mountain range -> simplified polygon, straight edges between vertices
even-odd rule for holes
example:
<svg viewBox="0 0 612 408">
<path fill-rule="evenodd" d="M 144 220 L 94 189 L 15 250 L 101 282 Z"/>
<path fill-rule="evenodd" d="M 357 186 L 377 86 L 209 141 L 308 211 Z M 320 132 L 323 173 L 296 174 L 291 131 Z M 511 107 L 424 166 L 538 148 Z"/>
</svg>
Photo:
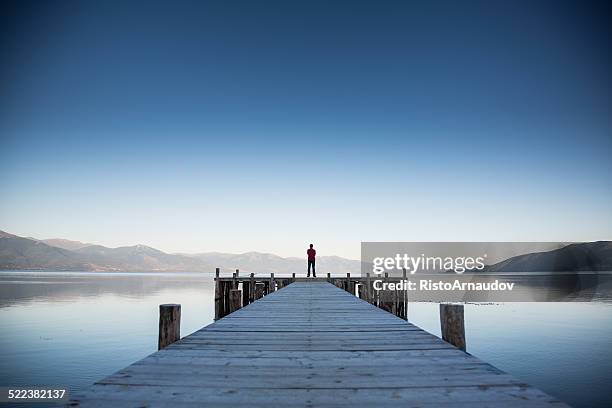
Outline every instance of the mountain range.
<svg viewBox="0 0 612 408">
<path fill-rule="evenodd" d="M 263 273 L 288 274 L 305 272 L 306 260 L 294 257 L 284 258 L 273 254 L 254 252 L 235 254 L 213 252 L 194 254 L 171 254 L 143 245 L 128 246 L 113 248 L 63 239 L 51 239 L 41 240 L 29 237 L 23 237 L 0 231 L 0 270 L 46 270 L 71 271 L 164 272 L 213 272 L 217 266 L 224 272 L 232 271 L 238 268 L 245 273 Z M 360 262 L 335 256 L 320 256 L 317 260 L 317 268 L 320 274 L 326 273 L 343 274 L 347 272 L 358 275 L 360 271 Z"/>
<path fill-rule="evenodd" d="M 170 254 L 145 245 L 138 245 L 113 248 L 63 239 L 45 239 L 27 238 L 0 231 L 0 270 L 46 270 L 71 271 L 161 272 L 213 272 L 217 266 L 224 272 L 231 272 L 238 268 L 245 273 L 302 274 L 305 270 L 305 259 L 294 257 L 285 258 L 269 253 L 250 252 L 239 254 L 212 252 L 193 254 L 178 253 Z M 612 241 L 600 241 L 571 244 L 555 250 L 518 255 L 485 267 L 484 272 L 517 272 L 612 271 Z M 335 256 L 319 256 L 317 260 L 317 268 L 320 276 L 330 272 L 334 274 L 344 274 L 349 272 L 355 276 L 360 276 L 360 261 L 347 259 Z"/>
<path fill-rule="evenodd" d="M 502 261 L 490 266 L 486 266 L 484 270 L 488 272 L 566 272 L 593 271 L 612 271 L 612 242 L 608 241 L 595 241 L 597 242 L 574 243 L 558 249 L 548 251 L 531 253 L 515 256 Z"/>
</svg>

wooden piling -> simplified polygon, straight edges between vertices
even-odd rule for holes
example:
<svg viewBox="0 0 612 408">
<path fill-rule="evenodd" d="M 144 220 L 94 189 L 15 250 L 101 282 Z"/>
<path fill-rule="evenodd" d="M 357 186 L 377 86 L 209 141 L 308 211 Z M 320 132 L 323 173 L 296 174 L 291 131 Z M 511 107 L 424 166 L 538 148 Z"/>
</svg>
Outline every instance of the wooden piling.
<svg viewBox="0 0 612 408">
<path fill-rule="evenodd" d="M 229 313 L 233 313 L 234 312 L 242 307 L 241 300 L 242 302 L 242 291 L 237 289 L 231 289 L 230 291 L 229 302 Z"/>
<path fill-rule="evenodd" d="M 408 289 L 406 286 L 404 290 L 402 293 L 402 313 L 400 317 L 405 320 L 408 321 Z M 405 284 L 407 280 L 407 273 L 405 268 L 403 268 L 402 274 L 402 278 Z"/>
<path fill-rule="evenodd" d="M 159 322 L 158 345 L 158 350 L 160 350 L 180 339 L 180 328 L 181 308 L 181 304 L 163 304 L 159 306 Z"/>
<path fill-rule="evenodd" d="M 390 313 L 393 313 L 393 295 L 392 291 L 388 290 L 379 290 L 378 293 L 379 300 L 378 303 L 378 307 Z"/>
<path fill-rule="evenodd" d="M 261 282 L 259 282 L 255 284 L 255 291 L 254 296 L 256 301 L 264 296 L 265 284 Z"/>
<path fill-rule="evenodd" d="M 275 273 L 271 273 L 271 275 L 269 283 L 269 293 L 274 292 L 276 289 L 274 274 Z"/>
<path fill-rule="evenodd" d="M 372 301 L 372 290 L 370 277 L 370 273 L 366 273 L 366 290 L 365 288 L 366 296 L 366 301 L 370 303 L 374 303 Z"/>
<path fill-rule="evenodd" d="M 466 350 L 464 318 L 464 306 L 455 304 L 440 304 L 440 318 L 442 339 L 447 342 L 464 351 Z"/>
<path fill-rule="evenodd" d="M 222 300 L 221 283 L 219 279 L 220 272 L 220 268 L 216 268 L 215 275 L 215 293 L 214 297 L 215 305 L 215 321 L 221 318 L 222 306 Z"/>
<path fill-rule="evenodd" d="M 255 285 L 254 273 L 251 273 L 250 276 L 250 283 L 249 288 L 250 286 L 249 299 L 249 303 L 252 303 L 255 299 L 256 283 Z"/>
<path fill-rule="evenodd" d="M 223 306 L 222 313 L 221 317 L 224 317 L 230 313 L 229 309 L 230 301 L 230 291 L 233 287 L 233 282 L 229 281 L 225 281 L 227 282 L 222 282 L 221 289 L 222 287 L 223 301 Z"/>
<path fill-rule="evenodd" d="M 393 290 L 392 293 L 393 297 L 392 312 L 394 315 L 399 317 L 400 314 L 399 313 L 400 310 L 399 301 L 398 291 L 397 290 Z"/>
</svg>

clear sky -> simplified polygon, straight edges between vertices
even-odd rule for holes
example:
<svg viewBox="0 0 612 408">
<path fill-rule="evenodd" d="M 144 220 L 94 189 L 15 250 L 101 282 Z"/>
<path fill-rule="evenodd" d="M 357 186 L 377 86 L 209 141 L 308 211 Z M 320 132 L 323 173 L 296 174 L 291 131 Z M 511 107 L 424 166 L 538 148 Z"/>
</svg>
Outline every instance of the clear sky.
<svg viewBox="0 0 612 408">
<path fill-rule="evenodd" d="M 2 2 L 0 49 L 0 230 L 43 238 L 59 237 L 116 246 L 143 243 L 167 251 L 261 251 L 301 256 L 312 241 L 320 253 L 359 258 L 360 241 L 501 240 L 581 241 L 612 238 L 612 90 L 611 11 L 609 2 L 528 1 L 438 2 L 405 1 L 153 2 Z"/>
</svg>

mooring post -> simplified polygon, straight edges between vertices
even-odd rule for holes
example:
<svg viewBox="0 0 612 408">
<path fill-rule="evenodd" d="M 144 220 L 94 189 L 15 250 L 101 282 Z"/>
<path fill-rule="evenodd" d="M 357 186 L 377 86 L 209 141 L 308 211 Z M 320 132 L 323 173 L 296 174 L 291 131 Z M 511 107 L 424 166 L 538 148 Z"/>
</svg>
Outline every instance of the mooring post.
<svg viewBox="0 0 612 408">
<path fill-rule="evenodd" d="M 292 283 L 295 282 L 296 274 L 297 273 L 292 273 Z"/>
<path fill-rule="evenodd" d="M 237 269 L 235 270 L 234 283 L 234 289 L 238 289 L 239 281 L 239 269 Z"/>
<path fill-rule="evenodd" d="M 230 292 L 229 313 L 233 313 L 234 312 L 242 307 L 241 303 L 242 297 L 242 291 L 237 289 L 231 289 Z"/>
<path fill-rule="evenodd" d="M 372 297 L 370 279 L 370 273 L 366 273 L 366 296 L 365 294 L 366 299 L 365 299 L 368 303 L 372 303 Z"/>
<path fill-rule="evenodd" d="M 254 273 L 251 273 L 250 276 L 250 282 L 249 289 L 250 287 L 249 299 L 249 303 L 252 303 L 255 299 L 255 295 L 256 285 L 254 277 Z"/>
<path fill-rule="evenodd" d="M 447 342 L 464 351 L 466 350 L 465 330 L 464 321 L 464 306 L 456 304 L 440 304 L 440 318 L 442 339 Z"/>
<path fill-rule="evenodd" d="M 158 350 L 160 350 L 180 339 L 180 328 L 181 308 L 181 304 L 163 304 L 159 306 L 159 323 L 158 346 Z"/>
<path fill-rule="evenodd" d="M 401 268 L 403 269 L 402 274 L 403 283 L 405 286 L 404 290 L 402 292 L 402 314 L 400 317 L 407 321 L 408 321 L 408 289 L 406 284 L 407 280 L 407 273 L 405 268 Z"/>
<path fill-rule="evenodd" d="M 376 291 L 377 303 L 378 307 L 389 312 L 392 312 L 392 298 L 390 298 L 390 291 L 384 289 Z M 383 281 L 385 285 L 384 288 L 388 283 L 388 279 L 389 275 L 386 271 L 384 275 Z"/>
<path fill-rule="evenodd" d="M 258 282 L 255 286 L 255 300 L 257 300 L 263 297 L 264 295 L 265 285 L 266 284 L 262 282 Z"/>
<path fill-rule="evenodd" d="M 328 282 L 332 283 L 331 282 L 331 273 L 328 272 L 327 274 L 327 278 Z"/>
<path fill-rule="evenodd" d="M 215 320 L 217 320 L 221 318 L 222 305 L 222 292 L 221 292 L 219 276 L 220 274 L 220 268 L 216 268 L 215 275 L 215 295 L 214 301 L 215 299 Z"/>
<path fill-rule="evenodd" d="M 397 289 L 392 291 L 393 295 L 392 312 L 394 315 L 399 317 L 400 315 L 399 297 Z"/>
<path fill-rule="evenodd" d="M 270 293 L 275 291 L 276 290 L 275 286 L 275 282 L 274 273 L 271 273 L 270 281 L 269 286 L 269 291 Z"/>
<path fill-rule="evenodd" d="M 220 317 L 224 317 L 230 313 L 229 309 L 230 303 L 230 291 L 233 287 L 233 282 L 228 280 L 229 281 L 223 281 L 221 282 L 221 286 L 223 294 L 223 311 Z"/>
<path fill-rule="evenodd" d="M 380 290 L 382 291 L 377 291 L 378 299 L 378 306 L 383 308 L 386 310 L 391 311 L 391 309 L 388 304 L 383 302 L 388 302 L 388 291 L 384 290 Z M 384 276 L 384 283 L 388 284 L 389 273 L 385 271 Z"/>
</svg>

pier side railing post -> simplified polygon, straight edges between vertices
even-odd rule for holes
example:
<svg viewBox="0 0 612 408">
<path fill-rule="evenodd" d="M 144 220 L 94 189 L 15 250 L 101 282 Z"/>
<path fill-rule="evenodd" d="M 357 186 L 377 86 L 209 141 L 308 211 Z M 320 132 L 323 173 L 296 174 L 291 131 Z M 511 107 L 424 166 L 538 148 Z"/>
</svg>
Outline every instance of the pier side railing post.
<svg viewBox="0 0 612 408">
<path fill-rule="evenodd" d="M 407 284 L 402 292 L 402 313 L 400 317 L 405 320 L 408 321 L 408 291 Z M 405 284 L 407 280 L 407 273 L 405 268 L 403 268 L 402 275 L 403 284 Z"/>
<path fill-rule="evenodd" d="M 393 290 L 392 293 L 393 298 L 392 302 L 392 312 L 394 315 L 399 317 L 400 315 L 399 295 L 397 290 Z"/>
<path fill-rule="evenodd" d="M 230 290 L 231 290 L 233 286 L 233 282 L 228 280 L 229 281 L 223 281 L 222 280 L 221 285 L 223 296 L 223 311 L 220 318 L 224 317 L 230 313 L 229 310 L 230 300 L 229 302 L 230 296 Z"/>
<path fill-rule="evenodd" d="M 221 318 L 222 304 L 222 295 L 220 282 L 219 278 L 220 272 L 220 268 L 216 268 L 215 277 L 215 299 L 214 297 L 215 305 L 215 321 Z"/>
<path fill-rule="evenodd" d="M 464 351 L 466 350 L 465 330 L 464 319 L 464 306 L 455 304 L 440 304 L 440 318 L 442 339 L 447 342 Z"/>
<path fill-rule="evenodd" d="M 256 301 L 264 296 L 265 287 L 265 283 L 263 282 L 257 282 L 255 286 L 255 292 L 254 296 Z"/>
<path fill-rule="evenodd" d="M 242 291 L 238 289 L 232 289 L 230 290 L 229 305 L 229 313 L 232 313 L 238 310 L 242 307 L 241 303 L 242 299 Z"/>
<path fill-rule="evenodd" d="M 380 308 L 393 314 L 393 299 L 391 291 L 387 289 L 383 289 L 378 291 L 377 292 L 378 301 L 377 306 Z M 389 276 L 388 272 L 385 272 L 383 281 L 386 288 L 389 281 Z"/>
<path fill-rule="evenodd" d="M 274 273 L 271 273 L 271 275 L 269 285 L 269 293 L 271 293 L 275 291 L 276 290 L 275 286 L 275 282 Z"/>
<path fill-rule="evenodd" d="M 159 306 L 160 313 L 159 318 L 158 351 L 173 343 L 180 340 L 180 330 L 181 308 L 181 304 L 163 304 Z"/>
<path fill-rule="evenodd" d="M 254 277 L 254 273 L 251 273 L 250 275 L 250 279 L 249 290 L 250 288 L 249 297 L 249 303 L 252 303 L 255 299 L 255 295 L 256 285 Z"/>
<path fill-rule="evenodd" d="M 370 273 L 366 273 L 366 300 L 368 303 L 372 303 L 372 291 L 370 279 Z"/>
</svg>

